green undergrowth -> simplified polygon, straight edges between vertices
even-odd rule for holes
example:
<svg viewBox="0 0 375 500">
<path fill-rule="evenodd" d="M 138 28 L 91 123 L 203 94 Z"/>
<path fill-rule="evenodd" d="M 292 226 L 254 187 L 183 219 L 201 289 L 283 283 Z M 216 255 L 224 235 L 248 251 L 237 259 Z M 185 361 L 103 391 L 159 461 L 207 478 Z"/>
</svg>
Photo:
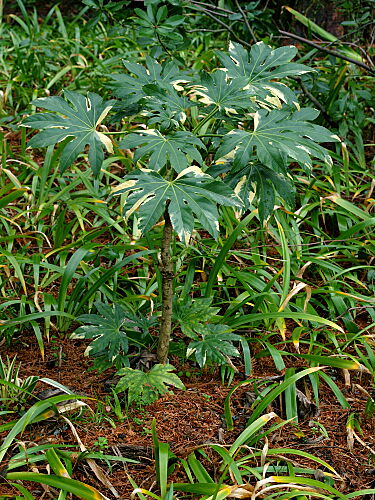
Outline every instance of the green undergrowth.
<svg viewBox="0 0 375 500">
<path fill-rule="evenodd" d="M 230 397 L 245 383 L 257 388 L 248 425 L 229 449 L 217 444 L 198 450 L 179 462 L 189 482 L 172 486 L 168 480 L 175 462 L 168 445 L 153 435 L 158 493 L 142 490 L 133 481 L 134 495 L 170 500 L 185 497 L 217 499 L 235 495 L 240 498 L 356 498 L 374 492 L 340 493 L 338 473 L 324 463 L 324 479 L 318 481 L 311 470 L 297 468 L 284 455 L 302 452 L 270 447 L 266 435 L 287 422 L 301 422 L 300 393 L 319 408 L 322 388 L 329 390 L 336 405 L 348 411 L 347 434 L 360 436 L 361 419 L 373 415 L 375 303 L 374 188 L 373 135 L 374 71 L 362 51 L 343 42 L 355 29 L 366 47 L 369 25 L 366 5 L 361 16 L 355 6 L 343 5 L 345 38 L 339 39 L 290 7 L 281 14 L 304 28 L 307 41 L 318 35 L 334 53 L 326 54 L 300 40 L 298 48 L 280 44 L 278 28 L 271 23 L 276 7 L 263 8 L 258 2 L 220 2 L 146 1 L 144 8 L 133 9 L 129 2 L 86 1 L 66 14 L 57 4 L 41 16 L 34 4 L 17 0 L 15 10 L 6 14 L 0 1 L 0 340 L 3 347 L 19 342 L 27 331 L 35 335 L 42 360 L 51 338 L 82 338 L 88 341 L 87 353 L 97 371 L 115 370 L 120 381 L 112 387 L 111 403 L 120 422 L 130 405 L 147 405 L 175 387 L 185 389 L 170 363 L 172 356 L 195 371 L 219 366 L 223 382 L 232 388 L 223 409 L 227 429 L 234 429 Z M 7 456 L 6 478 L 26 499 L 33 498 L 23 485 L 29 480 L 61 489 L 58 498 L 68 498 L 68 492 L 82 498 L 106 498 L 73 478 L 73 460 L 99 457 L 58 446 L 20 451 L 9 459 L 10 450 L 22 429 L 64 400 L 31 403 L 38 374 L 21 381 L 16 361 L 2 358 L 0 368 L 1 415 L 14 412 L 16 420 L 1 430 L 9 432 L 0 450 L 1 459 Z M 338 379 L 342 373 L 346 384 L 360 386 L 365 400 L 363 414 L 357 414 Z M 261 359 L 281 377 L 266 384 L 254 378 L 253 363 Z M 283 419 L 264 431 L 265 423 L 277 418 L 267 407 L 278 398 L 283 398 Z M 53 474 L 26 472 L 27 452 L 33 461 L 48 463 Z M 223 466 L 215 476 L 205 468 L 211 452 L 220 455 Z M 238 383 L 238 373 L 244 373 L 246 381 Z"/>
</svg>

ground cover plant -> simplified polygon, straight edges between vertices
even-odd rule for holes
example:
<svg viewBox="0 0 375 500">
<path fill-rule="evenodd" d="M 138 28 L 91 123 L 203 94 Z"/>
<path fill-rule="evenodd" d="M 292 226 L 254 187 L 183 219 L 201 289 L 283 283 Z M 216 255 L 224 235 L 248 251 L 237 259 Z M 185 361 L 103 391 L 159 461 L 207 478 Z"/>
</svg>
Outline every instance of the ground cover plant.
<svg viewBox="0 0 375 500">
<path fill-rule="evenodd" d="M 42 17 L 38 3 L 17 1 L 1 10 L 1 114 L 0 261 L 1 407 L 2 425 L 0 498 L 162 498 L 372 498 L 375 493 L 372 475 L 374 455 L 374 336 L 375 326 L 373 218 L 373 80 L 371 4 L 360 14 L 352 5 L 331 6 L 340 26 L 324 28 L 291 6 L 281 11 L 276 1 L 264 8 L 256 2 L 219 2 L 147 1 L 135 7 L 129 2 L 84 1 L 81 5 L 47 6 Z M 277 11 L 281 17 L 277 26 L 270 21 Z M 299 40 L 298 48 L 279 35 Z M 359 40 L 347 46 L 354 32 Z"/>
</svg>

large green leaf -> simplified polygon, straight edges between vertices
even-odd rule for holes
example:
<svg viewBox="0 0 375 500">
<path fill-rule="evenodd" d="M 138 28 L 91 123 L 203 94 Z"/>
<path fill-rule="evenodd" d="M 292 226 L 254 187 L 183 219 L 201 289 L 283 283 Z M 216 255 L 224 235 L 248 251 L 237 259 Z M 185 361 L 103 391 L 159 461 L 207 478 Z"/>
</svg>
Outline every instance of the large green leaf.
<svg viewBox="0 0 375 500">
<path fill-rule="evenodd" d="M 140 403 L 148 404 L 156 400 L 159 396 L 169 392 L 167 386 L 170 385 L 182 389 L 186 388 L 176 374 L 170 372 L 175 368 L 170 365 L 155 364 L 148 373 L 142 371 L 129 368 L 123 368 L 116 373 L 121 377 L 114 390 L 118 393 L 128 390 L 128 403 L 130 404 L 136 400 Z"/>
<path fill-rule="evenodd" d="M 297 53 L 296 47 L 292 46 L 285 46 L 274 49 L 262 42 L 255 43 L 248 52 L 241 44 L 231 42 L 229 48 L 229 55 L 222 52 L 217 52 L 218 57 L 226 69 L 229 77 L 233 79 L 246 79 L 245 87 L 259 100 L 278 107 L 281 101 L 288 103 L 297 103 L 297 98 L 294 92 L 285 85 L 281 83 L 275 82 L 275 80 L 291 76 L 296 76 L 313 71 L 312 69 L 300 64 L 290 62 Z"/>
<path fill-rule="evenodd" d="M 228 160 L 222 165 L 214 165 L 205 172 L 216 178 L 219 174 L 226 173 L 224 181 L 232 187 L 244 203 L 246 209 L 249 209 L 255 194 L 258 204 L 259 216 L 261 220 L 265 220 L 273 211 L 276 199 L 275 192 L 285 201 L 290 208 L 294 207 L 295 195 L 295 188 L 292 179 L 283 165 L 273 165 L 274 169 L 268 167 L 256 161 L 250 161 L 245 166 L 241 165 L 234 169 L 232 160 Z M 279 167 L 279 171 L 275 171 Z"/>
<path fill-rule="evenodd" d="M 102 371 L 110 366 L 115 365 L 118 369 L 127 364 L 127 357 L 129 341 L 128 335 L 136 330 L 139 340 L 146 335 L 152 322 L 143 317 L 136 315 L 127 309 L 121 304 L 115 303 L 112 307 L 107 304 L 99 302 L 95 302 L 95 306 L 100 314 L 84 314 L 78 317 L 77 320 L 87 324 L 80 327 L 73 333 L 71 338 L 77 338 L 94 339 L 91 343 L 86 352 L 95 359 L 94 366 Z"/>
<path fill-rule="evenodd" d="M 124 74 L 110 75 L 113 80 L 110 85 L 115 96 L 126 99 L 126 105 L 136 103 L 148 95 L 148 91 L 144 87 L 151 84 L 155 84 L 164 89 L 171 89 L 173 82 L 183 79 L 187 77 L 182 73 L 174 62 L 168 62 L 162 65 L 158 63 L 152 57 L 146 56 L 146 67 L 136 63 L 125 61 L 123 63 L 126 69 L 136 77 Z"/>
<path fill-rule="evenodd" d="M 194 226 L 194 213 L 202 225 L 212 236 L 217 237 L 218 233 L 218 217 L 217 204 L 229 206 L 241 206 L 241 202 L 229 186 L 219 180 L 215 180 L 197 167 L 189 167 L 183 171 L 173 180 L 167 180 L 158 173 L 150 170 L 139 170 L 128 176 L 126 182 L 120 185 L 114 191 L 118 194 L 131 191 L 127 199 L 124 209 L 128 217 L 138 208 L 139 226 L 143 233 L 148 231 L 162 216 L 169 200 L 168 210 L 173 227 L 182 241 L 187 245 Z"/>
<path fill-rule="evenodd" d="M 202 97 L 201 101 L 205 104 L 213 104 L 222 111 L 231 112 L 237 114 L 239 110 L 255 110 L 256 106 L 251 99 L 251 92 L 248 90 L 243 90 L 247 82 L 245 78 L 228 79 L 226 71 L 218 70 L 210 74 L 202 73 L 200 84 L 194 88 L 194 93 Z"/>
<path fill-rule="evenodd" d="M 172 87 L 167 90 L 157 85 L 148 85 L 143 87 L 143 91 L 147 92 L 147 96 L 144 101 L 144 114 L 149 117 L 148 121 L 148 125 L 159 124 L 160 128 L 164 130 L 173 127 L 177 127 L 186 120 L 186 115 L 185 111 L 195 104 L 184 96 L 179 95 Z"/>
<path fill-rule="evenodd" d="M 319 145 L 318 142 L 332 142 L 340 139 L 323 127 L 309 122 L 318 116 L 319 112 L 313 109 L 306 108 L 294 112 L 275 110 L 268 111 L 263 109 L 256 112 L 254 119 L 254 131 L 249 131 L 237 129 L 230 132 L 224 136 L 223 141 L 216 154 L 216 158 L 219 159 L 233 152 L 234 157 L 233 162 L 235 167 L 246 166 L 248 162 L 253 160 L 255 153 L 261 163 L 277 170 L 286 166 L 292 161 L 297 161 L 307 172 L 312 169 L 311 157 L 315 157 L 325 161 L 332 161 L 326 149 Z"/>
<path fill-rule="evenodd" d="M 218 313 L 220 308 L 211 306 L 212 302 L 212 297 L 207 298 L 198 298 L 193 301 L 190 297 L 183 303 L 175 302 L 173 309 L 173 320 L 178 322 L 183 334 L 193 339 L 197 339 L 196 331 L 204 324 L 215 322 L 219 319 Z"/>
<path fill-rule="evenodd" d="M 71 107 L 63 97 L 55 96 L 37 99 L 32 102 L 36 106 L 54 113 L 37 113 L 25 119 L 22 125 L 43 130 L 29 140 L 29 147 L 44 147 L 58 143 L 67 138 L 73 138 L 65 145 L 60 158 L 60 167 L 62 172 L 73 163 L 80 153 L 85 150 L 87 144 L 89 148 L 89 161 L 95 175 L 99 173 L 104 157 L 103 147 L 112 154 L 113 150 L 111 140 L 101 132 L 96 130 L 113 105 L 113 101 L 104 101 L 99 95 L 89 92 L 86 97 L 76 92 L 65 90 L 64 95 L 72 105 Z"/>
<path fill-rule="evenodd" d="M 203 160 L 196 146 L 200 147 L 204 149 L 204 144 L 190 132 L 179 131 L 168 135 L 163 135 L 157 130 L 151 129 L 138 134 L 130 134 L 120 143 L 120 147 L 125 148 L 138 148 L 134 155 L 134 162 L 149 156 L 149 167 L 155 170 L 159 170 L 166 165 L 167 160 L 176 172 L 180 172 L 189 166 L 189 160 L 186 155 L 188 155 L 199 164 L 202 164 Z"/>
<path fill-rule="evenodd" d="M 214 325 L 210 324 L 200 329 L 201 338 L 190 343 L 187 352 L 187 356 L 190 356 L 193 352 L 200 367 L 202 367 L 208 363 L 211 363 L 221 365 L 227 364 L 227 357 L 239 357 L 239 352 L 232 342 L 234 341 L 241 342 L 242 337 L 236 334 L 230 332 L 230 328 L 226 325 Z"/>
</svg>

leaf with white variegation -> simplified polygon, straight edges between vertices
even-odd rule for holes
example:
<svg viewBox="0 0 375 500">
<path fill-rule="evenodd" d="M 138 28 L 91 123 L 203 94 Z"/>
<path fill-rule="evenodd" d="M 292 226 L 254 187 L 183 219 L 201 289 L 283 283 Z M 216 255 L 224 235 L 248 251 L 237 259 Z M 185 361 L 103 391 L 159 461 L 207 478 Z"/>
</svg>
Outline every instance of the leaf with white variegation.
<svg viewBox="0 0 375 500">
<path fill-rule="evenodd" d="M 311 158 L 315 157 L 327 162 L 332 162 L 326 149 L 318 144 L 318 142 L 334 142 L 340 139 L 324 127 L 311 123 L 320 113 L 314 109 L 306 108 L 294 112 L 275 110 L 268 111 L 263 109 L 258 111 L 254 117 L 254 127 L 253 131 L 237 129 L 230 132 L 223 137 L 223 142 L 215 154 L 217 160 L 233 152 L 233 163 L 234 167 L 244 166 L 256 156 L 260 162 L 277 171 L 281 168 L 285 168 L 292 160 L 299 163 L 305 171 L 310 172 L 312 168 Z"/>
<path fill-rule="evenodd" d="M 193 87 L 192 94 L 200 96 L 200 101 L 204 104 L 208 105 L 213 104 L 218 107 L 221 111 L 230 112 L 236 114 L 240 111 L 244 110 L 249 111 L 258 109 L 251 99 L 252 93 L 244 88 L 248 81 L 244 78 L 228 79 L 226 71 L 218 70 L 210 74 L 206 73 L 202 73 L 200 84 Z"/>
<path fill-rule="evenodd" d="M 60 158 L 60 168 L 62 173 L 74 162 L 80 153 L 85 150 L 87 144 L 89 148 L 88 159 L 95 175 L 99 174 L 104 158 L 103 148 L 113 154 L 113 147 L 110 138 L 97 129 L 112 107 L 114 101 L 104 101 L 99 95 L 89 92 L 86 97 L 76 92 L 66 90 L 63 95 L 72 105 L 71 107 L 64 98 L 57 96 L 36 99 L 31 103 L 40 108 L 45 109 L 54 113 L 37 113 L 28 117 L 23 121 L 23 125 L 42 130 L 32 137 L 28 144 L 31 147 L 44 147 L 58 143 L 67 138 L 73 138 L 65 145 Z"/>
<path fill-rule="evenodd" d="M 262 164 L 255 162 L 249 162 L 248 164 L 237 169 L 233 169 L 225 178 L 225 182 L 235 189 L 235 191 L 244 203 L 246 210 L 250 207 L 251 201 L 255 194 L 258 201 L 259 218 L 264 221 L 272 212 L 275 204 L 275 191 L 285 201 L 290 208 L 293 208 L 295 199 L 295 189 L 294 184 L 290 176 L 288 176 L 286 171 L 281 170 L 278 172 Z"/>
<path fill-rule="evenodd" d="M 155 84 L 145 86 L 144 89 L 148 94 L 144 101 L 143 105 L 144 109 L 143 114 L 149 117 L 148 124 L 153 125 L 157 124 L 163 129 L 167 129 L 171 127 L 177 127 L 186 120 L 186 110 L 195 104 L 185 96 L 179 95 L 172 87 L 167 90 Z"/>
<path fill-rule="evenodd" d="M 169 62 L 161 64 L 147 55 L 146 60 L 146 67 L 136 63 L 125 61 L 123 63 L 126 69 L 135 76 L 131 76 L 126 74 L 114 74 L 110 77 L 114 80 L 108 86 L 113 89 L 114 95 L 120 98 L 125 98 L 127 105 L 138 102 L 148 95 L 147 86 L 151 84 L 155 84 L 164 89 L 171 89 L 174 82 L 182 79 L 184 82 L 187 78 L 174 62 Z"/>
<path fill-rule="evenodd" d="M 148 165 L 151 169 L 158 170 L 165 166 L 168 161 L 173 169 L 178 173 L 188 167 L 189 163 L 189 159 L 187 155 L 201 165 L 203 161 L 201 154 L 196 147 L 205 148 L 204 144 L 190 132 L 180 131 L 166 135 L 161 134 L 158 130 L 151 129 L 138 134 L 133 133 L 126 136 L 124 140 L 120 143 L 120 147 L 127 149 L 137 148 L 134 155 L 134 161 L 149 157 Z"/>
<path fill-rule="evenodd" d="M 233 79 L 246 79 L 245 87 L 255 96 L 257 100 L 272 106 L 281 107 L 281 101 L 290 104 L 297 103 L 298 99 L 294 92 L 284 84 L 274 81 L 290 76 L 296 76 L 315 71 L 304 65 L 290 62 L 297 53 L 296 47 L 292 46 L 284 46 L 274 49 L 262 42 L 255 43 L 248 52 L 241 44 L 231 42 L 229 48 L 229 54 L 221 52 L 217 52 L 218 57 L 227 71 L 228 76 Z"/>
<path fill-rule="evenodd" d="M 94 304 L 99 314 L 84 314 L 77 317 L 77 320 L 87 324 L 82 325 L 72 334 L 71 338 L 80 339 L 93 339 L 85 352 L 94 359 L 94 367 L 101 371 L 113 365 L 119 368 L 128 362 L 127 356 L 129 341 L 134 333 L 137 335 L 138 340 L 144 339 L 148 332 L 149 327 L 153 325 L 153 321 L 143 316 L 137 315 L 132 312 L 123 305 L 115 302 L 112 306 L 99 302 L 95 302 Z"/>
<path fill-rule="evenodd" d="M 168 180 L 164 178 L 157 172 L 149 170 L 138 170 L 126 177 L 126 181 L 114 189 L 115 194 L 130 192 L 125 204 L 124 211 L 128 217 L 138 209 L 138 223 L 141 231 L 145 234 L 162 216 L 169 201 L 168 210 L 172 225 L 182 242 L 187 245 L 194 227 L 194 214 L 200 223 L 213 237 L 217 237 L 219 228 L 217 204 L 228 206 L 241 206 L 241 202 L 230 187 L 220 180 L 215 180 L 197 167 L 189 167 L 183 171 L 173 180 Z"/>
</svg>

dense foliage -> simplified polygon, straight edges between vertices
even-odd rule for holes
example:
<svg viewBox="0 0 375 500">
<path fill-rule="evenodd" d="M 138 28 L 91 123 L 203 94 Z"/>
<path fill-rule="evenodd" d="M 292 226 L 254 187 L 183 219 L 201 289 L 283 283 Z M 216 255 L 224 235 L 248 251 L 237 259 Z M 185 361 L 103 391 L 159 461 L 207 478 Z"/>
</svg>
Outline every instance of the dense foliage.
<svg viewBox="0 0 375 500">
<path fill-rule="evenodd" d="M 327 462 L 302 450 L 270 447 L 267 436 L 281 427 L 307 418 L 320 405 L 322 386 L 347 413 L 348 444 L 360 438 L 361 422 L 373 415 L 375 289 L 373 225 L 374 185 L 373 137 L 374 111 L 372 48 L 364 49 L 371 38 L 371 3 L 340 2 L 342 21 L 335 35 L 288 6 L 282 10 L 276 0 L 263 8 L 260 2 L 156 0 L 142 2 L 85 0 L 78 6 L 51 6 L 41 15 L 37 3 L 18 0 L 5 11 L 0 1 L 0 133 L 1 137 L 0 198 L 0 342 L 6 349 L 31 333 L 35 336 L 43 359 L 46 345 L 57 339 L 84 339 L 94 369 L 114 375 L 110 403 L 115 419 L 124 420 L 130 407 L 148 405 L 174 389 L 185 390 L 182 378 L 187 365 L 198 373 L 220 372 L 223 383 L 232 385 L 223 411 L 227 429 L 234 430 L 230 398 L 245 383 L 255 388 L 248 425 L 228 448 L 211 444 L 210 452 L 219 454 L 223 466 L 213 474 L 195 451 L 182 463 L 187 483 L 168 484 L 168 476 L 177 460 L 166 443 L 159 442 L 154 425 L 152 431 L 159 494 L 139 489 L 133 480 L 134 495 L 171 500 L 178 498 L 280 498 L 346 498 L 375 493 L 371 490 L 351 495 L 337 487 L 341 477 Z M 29 481 L 56 487 L 62 500 L 69 492 L 80 498 L 108 498 L 91 487 L 73 478 L 74 452 L 62 446 L 24 448 L 17 454 L 8 451 L 27 425 L 87 405 L 59 382 L 36 375 L 22 379 L 22 366 L 4 356 L 0 360 L 0 415 L 18 417 L 0 426 L 6 436 L 0 450 L 0 460 L 7 459 L 3 474 L 24 499 L 34 498 L 26 487 Z M 354 409 L 336 374 L 343 372 L 346 385 L 360 386 L 365 396 L 362 410 Z M 275 381 L 254 376 L 253 361 L 260 358 L 270 360 L 277 374 Z M 34 393 L 38 383 L 46 383 L 65 393 L 35 402 Z M 324 470 L 321 477 L 306 467 L 298 468 L 284 454 L 300 455 Z M 95 471 L 95 458 L 81 446 L 80 452 L 114 499 L 117 491 Z M 27 468 L 28 462 L 47 462 L 54 474 L 42 474 Z M 292 20 L 294 26 L 307 27 L 303 36 L 284 31 Z M 280 418 L 268 408 L 281 398 Z M 354 31 L 362 46 L 345 44 Z M 316 36 L 329 44 L 322 47 L 310 39 Z M 99 458 L 109 463 L 116 458 L 102 453 Z M 242 445 L 252 446 L 252 456 L 243 453 Z M 295 47 L 279 34 L 299 40 Z"/>
</svg>

